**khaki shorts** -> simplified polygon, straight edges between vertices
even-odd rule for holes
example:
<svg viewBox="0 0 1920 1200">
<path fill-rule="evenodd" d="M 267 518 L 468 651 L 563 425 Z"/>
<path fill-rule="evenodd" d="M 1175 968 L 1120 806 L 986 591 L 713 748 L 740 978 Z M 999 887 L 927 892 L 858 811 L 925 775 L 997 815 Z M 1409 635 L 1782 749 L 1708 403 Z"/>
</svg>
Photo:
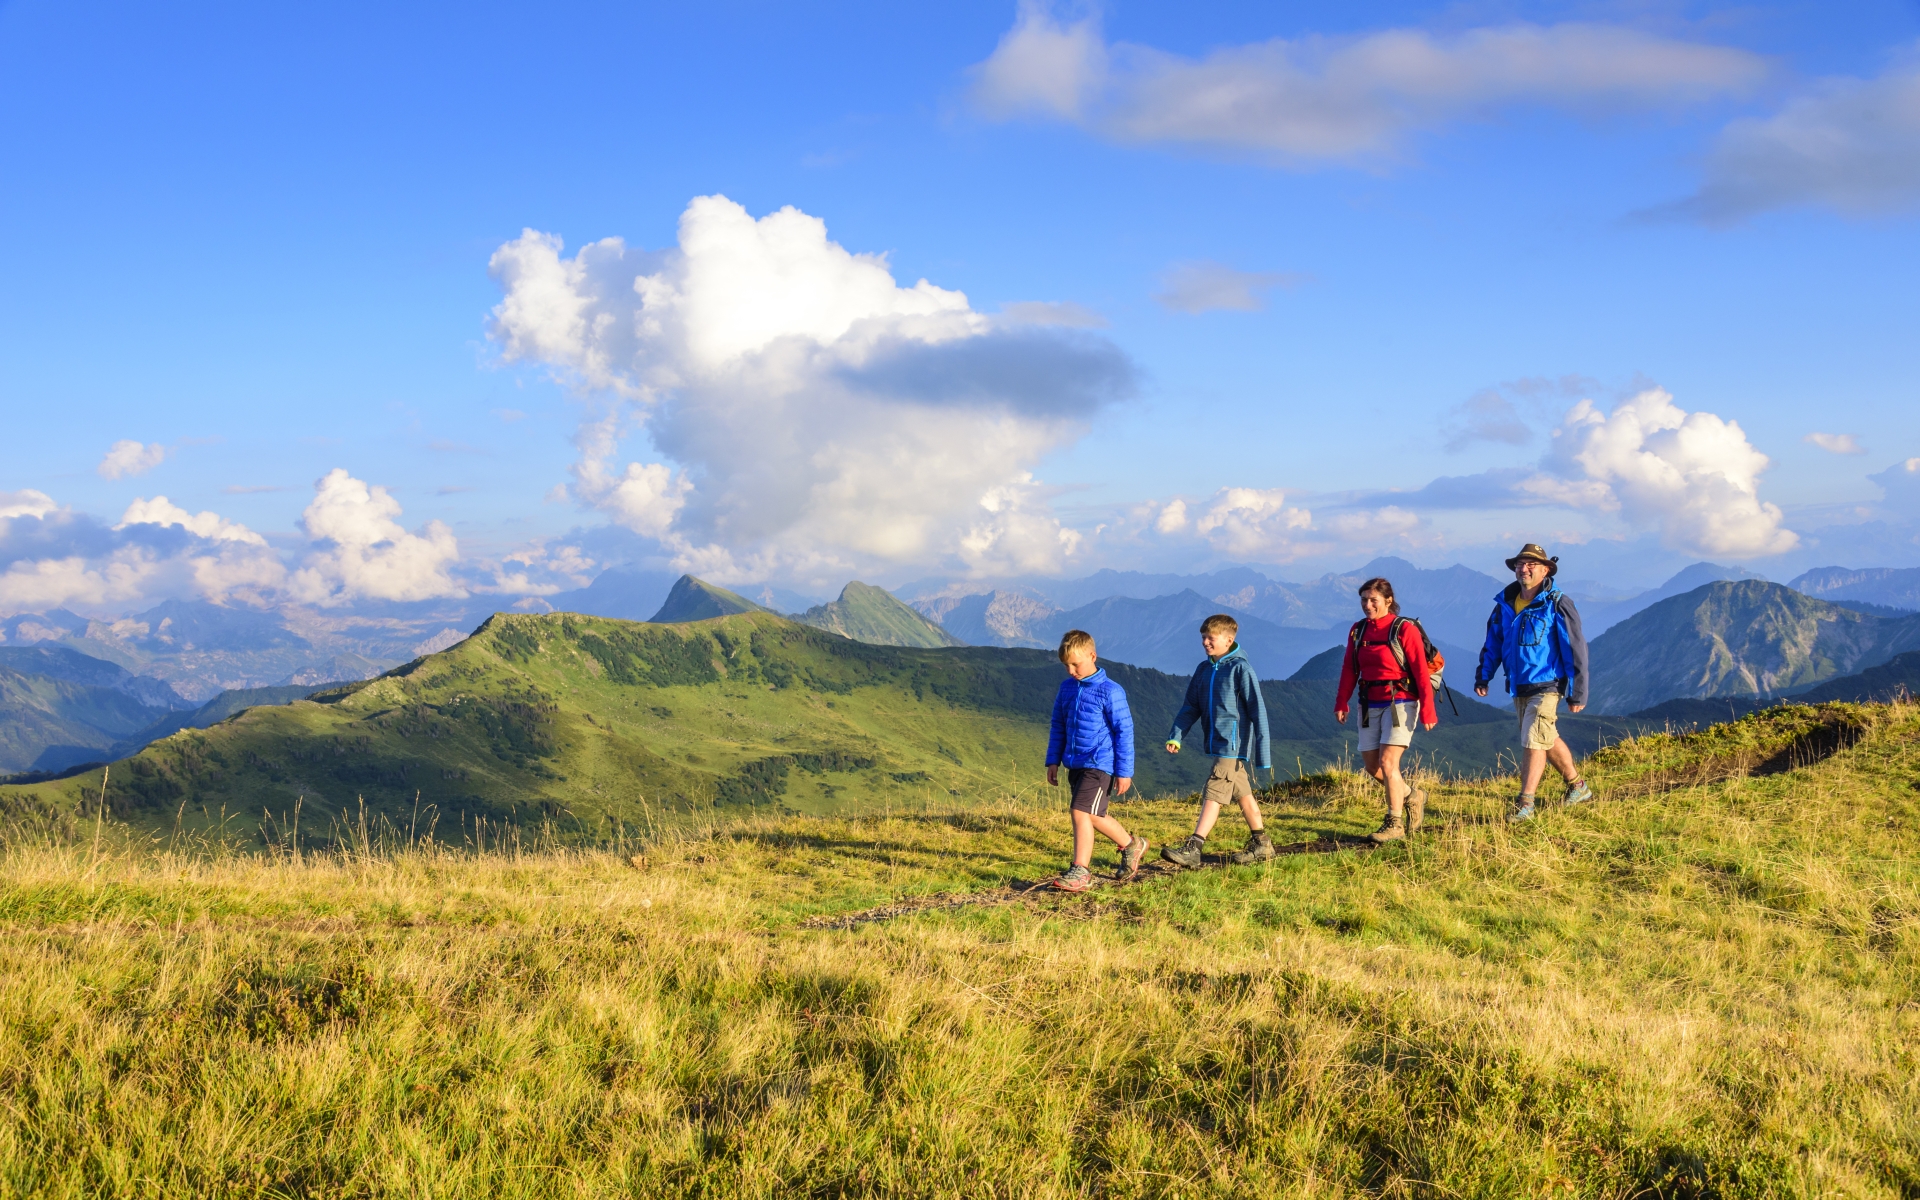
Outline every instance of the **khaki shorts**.
<svg viewBox="0 0 1920 1200">
<path fill-rule="evenodd" d="M 1203 799 L 1223 806 L 1241 797 L 1250 797 L 1254 794 L 1245 762 L 1238 759 L 1216 758 L 1203 790 Z"/>
<path fill-rule="evenodd" d="M 1410 747 L 1418 713 L 1418 701 L 1401 701 L 1386 709 L 1368 709 L 1362 706 L 1361 715 L 1366 723 L 1359 728 L 1358 748 L 1362 753 L 1379 749 L 1383 746 Z"/>
<path fill-rule="evenodd" d="M 1521 748 L 1531 750 L 1550 750 L 1558 739 L 1557 726 L 1557 715 L 1560 698 L 1558 693 L 1543 693 L 1538 695 L 1514 698 L 1513 703 L 1519 722 L 1519 736 Z"/>
</svg>

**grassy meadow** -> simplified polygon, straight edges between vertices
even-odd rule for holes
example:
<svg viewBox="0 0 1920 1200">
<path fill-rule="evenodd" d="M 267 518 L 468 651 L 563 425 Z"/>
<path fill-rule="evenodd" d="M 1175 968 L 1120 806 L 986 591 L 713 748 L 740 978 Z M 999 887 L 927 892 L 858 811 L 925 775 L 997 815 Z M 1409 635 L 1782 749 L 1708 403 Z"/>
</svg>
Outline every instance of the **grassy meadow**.
<svg viewBox="0 0 1920 1200">
<path fill-rule="evenodd" d="M 65 838 L 31 822 L 12 827 L 0 862 L 0 1196 L 1920 1196 L 1920 708 L 1782 709 L 1698 734 L 1634 739 L 1590 761 L 1603 801 L 1511 828 L 1497 819 L 1512 781 L 1431 781 L 1433 828 L 1403 847 L 1287 855 L 1262 866 L 1152 876 L 1073 897 L 1010 890 L 1064 865 L 1067 821 L 1058 795 L 1024 793 L 950 809 L 930 797 L 863 816 L 752 814 L 650 841 L 539 849 L 531 838 L 483 853 L 441 840 L 336 842 L 321 854 L 239 852 L 208 834 L 143 842 L 98 814 Z M 1362 835 L 1379 819 L 1371 783 L 1332 772 L 1286 785 L 1266 801 L 1276 842 Z M 1188 832 L 1190 801 L 1123 803 L 1115 814 L 1159 844 Z M 887 921 L 847 922 L 851 915 L 923 904 Z M 1214 844 L 1238 844 L 1243 826 L 1226 816 Z"/>
</svg>

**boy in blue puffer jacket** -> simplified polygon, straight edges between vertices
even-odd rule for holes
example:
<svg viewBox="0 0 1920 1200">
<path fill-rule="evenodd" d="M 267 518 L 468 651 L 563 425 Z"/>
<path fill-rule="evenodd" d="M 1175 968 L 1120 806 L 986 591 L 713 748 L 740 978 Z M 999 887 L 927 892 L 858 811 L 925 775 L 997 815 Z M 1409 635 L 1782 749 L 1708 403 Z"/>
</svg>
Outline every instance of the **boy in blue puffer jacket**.
<svg viewBox="0 0 1920 1200">
<path fill-rule="evenodd" d="M 1251 783 L 1249 769 L 1271 769 L 1268 719 L 1257 675 L 1237 644 L 1237 621 L 1222 613 L 1209 616 L 1199 628 L 1206 659 L 1197 666 L 1166 743 L 1168 753 L 1179 753 L 1183 735 L 1197 720 L 1201 726 L 1204 753 L 1214 757 L 1195 831 L 1179 846 L 1162 847 L 1162 857 L 1182 867 L 1193 868 L 1203 864 L 1205 841 L 1227 800 L 1237 799 L 1251 831 L 1245 849 L 1233 855 L 1233 862 L 1244 865 L 1271 859 L 1274 853 Z"/>
<path fill-rule="evenodd" d="M 1084 892 L 1091 884 L 1090 862 L 1096 830 L 1123 848 L 1117 878 L 1124 880 L 1135 875 L 1148 846 L 1146 839 L 1132 836 L 1108 812 L 1110 797 L 1130 789 L 1134 768 L 1133 723 L 1124 690 L 1098 667 L 1094 639 L 1084 631 L 1070 630 L 1063 637 L 1058 653 L 1070 676 L 1062 684 L 1053 706 L 1047 762 L 1048 785 L 1057 786 L 1060 765 L 1068 768 L 1074 845 L 1072 866 L 1052 883 L 1055 888 L 1069 892 Z"/>
</svg>

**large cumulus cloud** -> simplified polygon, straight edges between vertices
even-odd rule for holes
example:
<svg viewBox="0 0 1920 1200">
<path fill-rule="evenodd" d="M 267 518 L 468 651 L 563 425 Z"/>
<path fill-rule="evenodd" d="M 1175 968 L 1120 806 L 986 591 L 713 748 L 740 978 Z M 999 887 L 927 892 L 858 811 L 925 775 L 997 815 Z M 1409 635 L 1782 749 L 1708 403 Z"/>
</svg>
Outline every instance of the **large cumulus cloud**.
<svg viewBox="0 0 1920 1200">
<path fill-rule="evenodd" d="M 576 499 L 662 544 L 679 565 L 728 579 L 844 571 L 870 563 L 923 563 L 976 571 L 1050 570 L 1077 541 L 1047 510 L 1048 490 L 1031 476 L 1038 459 L 1079 434 L 1095 411 L 1135 389 L 1133 364 L 1105 338 L 1055 322 L 1026 325 L 976 312 L 964 294 L 923 281 L 901 287 L 883 255 L 853 253 L 830 239 L 823 221 L 790 207 L 757 219 L 723 195 L 692 200 L 681 217 L 676 248 L 646 255 L 608 238 L 566 256 L 559 238 L 531 230 L 497 250 L 490 265 L 505 294 L 493 313 L 490 333 L 507 361 L 541 362 L 596 404 L 580 432 L 572 486 Z M 642 427 L 661 461 L 619 462 L 620 438 Z"/>
</svg>

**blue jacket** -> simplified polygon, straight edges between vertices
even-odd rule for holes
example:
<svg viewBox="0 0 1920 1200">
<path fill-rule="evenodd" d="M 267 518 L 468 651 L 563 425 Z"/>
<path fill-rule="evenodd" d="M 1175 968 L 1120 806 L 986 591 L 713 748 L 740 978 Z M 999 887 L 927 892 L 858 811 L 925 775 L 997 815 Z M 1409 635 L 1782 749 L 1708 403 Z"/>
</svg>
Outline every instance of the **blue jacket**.
<svg viewBox="0 0 1920 1200">
<path fill-rule="evenodd" d="M 1167 741 L 1178 744 L 1195 721 L 1201 721 L 1204 753 L 1216 757 L 1246 760 L 1251 768 L 1270 768 L 1269 722 L 1257 675 L 1236 642 L 1225 655 L 1201 662 L 1190 681 L 1183 705 L 1176 716 Z"/>
<path fill-rule="evenodd" d="M 1092 768 L 1106 772 L 1115 778 L 1133 778 L 1135 761 L 1133 723 L 1124 689 L 1100 669 L 1084 679 L 1069 678 L 1062 683 L 1053 706 L 1047 766 L 1062 764 L 1071 769 Z"/>
<path fill-rule="evenodd" d="M 1571 600 L 1550 579 L 1530 605 L 1515 614 L 1511 603 L 1520 591 L 1519 583 L 1510 584 L 1497 598 L 1487 624 L 1486 638 L 1476 669 L 1475 688 L 1489 686 L 1496 671 L 1504 669 L 1509 694 L 1518 686 L 1568 681 L 1563 689 L 1570 705 L 1585 705 L 1589 691 L 1588 648 L 1582 629 L 1580 617 Z"/>
</svg>

